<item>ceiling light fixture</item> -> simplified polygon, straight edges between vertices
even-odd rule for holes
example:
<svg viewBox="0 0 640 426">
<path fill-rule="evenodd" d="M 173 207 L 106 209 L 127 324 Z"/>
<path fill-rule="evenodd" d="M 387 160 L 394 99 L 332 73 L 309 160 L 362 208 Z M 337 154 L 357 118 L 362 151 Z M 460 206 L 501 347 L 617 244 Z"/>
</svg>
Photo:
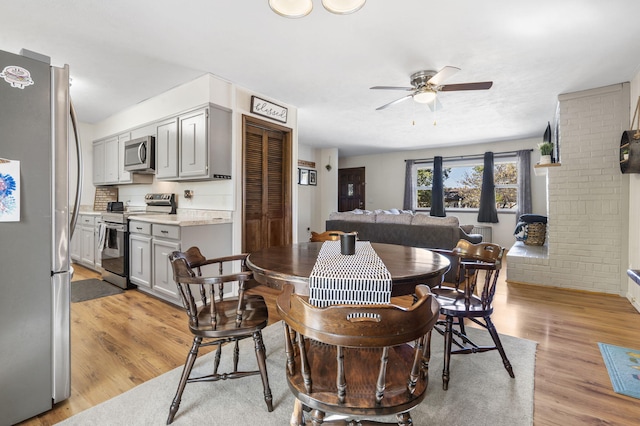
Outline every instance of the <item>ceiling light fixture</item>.
<svg viewBox="0 0 640 426">
<path fill-rule="evenodd" d="M 418 93 L 413 96 L 414 101 L 425 104 L 434 101 L 436 97 L 436 92 L 434 91 L 429 90 L 425 90 Z"/>
<path fill-rule="evenodd" d="M 312 0 L 269 0 L 269 6 L 274 12 L 284 17 L 291 18 L 301 18 L 311 13 L 313 6 Z M 348 14 L 356 12 L 364 6 L 366 0 L 321 0 L 325 9 L 334 14 Z"/>
</svg>

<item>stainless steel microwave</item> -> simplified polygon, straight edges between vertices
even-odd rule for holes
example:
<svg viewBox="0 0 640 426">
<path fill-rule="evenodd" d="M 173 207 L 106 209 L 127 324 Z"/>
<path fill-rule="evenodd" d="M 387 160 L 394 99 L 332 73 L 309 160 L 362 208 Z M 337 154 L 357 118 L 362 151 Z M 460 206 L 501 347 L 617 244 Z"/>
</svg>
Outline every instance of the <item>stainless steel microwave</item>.
<svg viewBox="0 0 640 426">
<path fill-rule="evenodd" d="M 138 138 L 125 142 L 124 153 L 124 167 L 126 171 L 142 173 L 155 173 L 155 138 L 152 136 L 147 136 Z"/>
</svg>

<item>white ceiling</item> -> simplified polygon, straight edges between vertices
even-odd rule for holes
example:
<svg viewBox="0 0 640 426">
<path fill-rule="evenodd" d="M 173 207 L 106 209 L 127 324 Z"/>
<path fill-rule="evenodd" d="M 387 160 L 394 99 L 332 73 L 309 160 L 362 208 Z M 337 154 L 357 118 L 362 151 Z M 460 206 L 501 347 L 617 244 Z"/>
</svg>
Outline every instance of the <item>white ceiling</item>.
<svg viewBox="0 0 640 426">
<path fill-rule="evenodd" d="M 81 122 L 98 122 L 118 111 L 209 72 L 258 93 L 298 108 L 299 143 L 319 147 L 338 147 L 341 156 L 543 136 L 548 120 L 553 123 L 558 95 L 632 80 L 640 68 L 640 0 L 540 0 L 536 1 L 490 0 L 486 1 L 370 0 L 357 14 L 338 16 L 324 10 L 320 0 L 314 0 L 314 11 L 307 17 L 295 20 L 281 17 L 270 11 L 267 0 L 24 0 L 3 3 L 0 13 L 0 49 L 17 53 L 22 47 L 50 56 L 55 65 L 69 63 L 73 80 L 71 93 Z M 438 70 L 447 65 L 462 68 L 447 84 L 492 80 L 491 90 L 441 93 L 439 99 L 444 108 L 435 114 L 410 99 L 379 112 L 374 109 L 407 93 L 369 90 L 374 85 L 409 86 L 409 76 L 417 70 Z"/>
</svg>

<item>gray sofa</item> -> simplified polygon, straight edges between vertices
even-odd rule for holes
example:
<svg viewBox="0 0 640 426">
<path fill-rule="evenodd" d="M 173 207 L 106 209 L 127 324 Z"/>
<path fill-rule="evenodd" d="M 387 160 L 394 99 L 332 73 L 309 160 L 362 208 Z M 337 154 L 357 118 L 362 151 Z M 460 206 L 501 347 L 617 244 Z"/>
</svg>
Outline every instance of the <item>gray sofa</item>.
<svg viewBox="0 0 640 426">
<path fill-rule="evenodd" d="M 373 242 L 394 244 L 425 248 L 444 249 L 451 250 L 461 238 L 474 243 L 482 242 L 482 234 L 467 234 L 460 226 L 456 217 L 438 218 L 419 213 L 415 214 L 407 212 L 403 213 L 394 211 L 380 212 L 357 211 L 351 212 L 332 213 L 326 223 L 326 230 L 335 230 L 358 233 L 358 239 Z M 451 269 L 445 276 L 445 281 L 453 283 L 455 276 L 456 260 L 450 258 L 452 265 Z"/>
</svg>

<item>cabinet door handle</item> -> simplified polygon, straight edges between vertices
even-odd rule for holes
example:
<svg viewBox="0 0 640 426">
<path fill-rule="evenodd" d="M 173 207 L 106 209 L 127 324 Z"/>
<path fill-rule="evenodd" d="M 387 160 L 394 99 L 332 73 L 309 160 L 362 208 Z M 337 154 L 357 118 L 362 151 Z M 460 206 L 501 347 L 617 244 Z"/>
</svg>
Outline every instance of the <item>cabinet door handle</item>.
<svg viewBox="0 0 640 426">
<path fill-rule="evenodd" d="M 140 230 L 138 231 L 142 230 L 142 227 L 136 227 L 136 230 Z"/>
<path fill-rule="evenodd" d="M 161 233 L 166 234 L 169 232 L 166 230 L 161 230 Z"/>
</svg>

